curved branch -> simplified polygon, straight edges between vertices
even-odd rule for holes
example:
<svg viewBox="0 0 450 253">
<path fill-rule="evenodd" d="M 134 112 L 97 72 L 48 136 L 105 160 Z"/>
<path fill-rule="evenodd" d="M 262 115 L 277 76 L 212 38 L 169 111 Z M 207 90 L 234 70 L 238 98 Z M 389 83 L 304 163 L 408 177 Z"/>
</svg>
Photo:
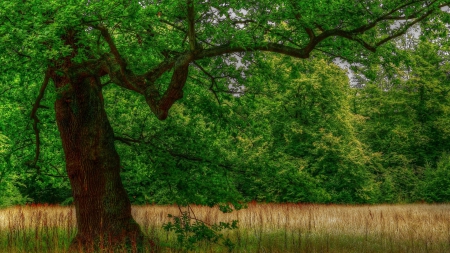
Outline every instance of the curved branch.
<svg viewBox="0 0 450 253">
<path fill-rule="evenodd" d="M 142 75 L 136 75 L 128 69 L 125 61 L 120 54 L 107 28 L 102 25 L 96 27 L 106 41 L 110 49 L 110 54 L 104 55 L 108 66 L 107 71 L 112 81 L 121 86 L 144 95 L 145 99 L 151 110 L 160 120 L 164 120 L 168 115 L 168 111 L 175 102 L 183 97 L 183 88 L 187 80 L 189 64 L 196 60 L 228 54 L 240 52 L 263 51 L 279 53 L 297 58 L 309 58 L 311 52 L 323 41 L 331 37 L 340 37 L 358 43 L 368 50 L 375 52 L 377 47 L 405 33 L 408 28 L 425 19 L 436 10 L 431 7 L 436 4 L 437 0 L 433 0 L 426 5 L 422 5 L 423 1 L 419 0 L 409 1 L 383 14 L 374 20 L 351 30 L 346 30 L 339 28 L 325 30 L 318 26 L 321 33 L 316 35 L 313 29 L 303 26 L 309 38 L 307 44 L 302 45 L 291 42 L 294 46 L 265 42 L 243 45 L 231 43 L 215 46 L 205 49 L 197 47 L 195 29 L 195 13 L 193 0 L 187 0 L 187 16 L 188 26 L 187 30 L 163 20 L 160 21 L 171 25 L 177 29 L 186 33 L 189 40 L 190 49 L 182 53 L 176 53 L 171 57 L 166 57 L 161 63 Z M 381 39 L 378 43 L 372 45 L 360 37 L 384 21 L 402 18 L 403 9 L 417 6 L 417 10 L 408 16 L 409 21 L 393 35 Z M 173 68 L 174 70 L 168 87 L 162 95 L 155 84 L 161 76 Z M 300 22 L 301 14 L 297 12 L 296 19 Z"/>
<path fill-rule="evenodd" d="M 40 155 L 40 134 L 38 126 L 37 126 L 40 121 L 39 120 L 37 116 L 37 111 L 40 107 L 40 103 L 44 96 L 48 83 L 50 79 L 50 69 L 47 69 L 43 82 L 38 95 L 32 109 L 30 116 L 31 119 L 33 119 L 33 128 L 35 135 L 35 141 L 36 145 L 35 154 L 34 160 L 32 161 L 27 162 L 28 165 L 32 167 L 36 167 L 38 171 L 37 172 L 39 175 L 40 171 L 40 170 L 38 166 L 36 166 L 38 160 Z"/>
<path fill-rule="evenodd" d="M 110 49 L 113 59 L 109 54 L 105 54 L 103 58 L 106 60 L 108 67 L 107 71 L 110 76 L 111 81 L 121 86 L 144 95 L 147 103 L 154 114 L 161 120 L 167 119 L 168 111 L 175 101 L 183 97 L 182 89 L 186 83 L 188 72 L 188 67 L 193 58 L 193 52 L 189 52 L 172 59 L 166 59 L 161 63 L 143 75 L 136 75 L 127 69 L 126 63 L 120 54 L 107 28 L 101 25 L 95 28 L 100 30 L 103 37 L 106 41 Z M 155 80 L 174 67 L 174 72 L 170 84 L 162 96 L 155 85 Z"/>
<path fill-rule="evenodd" d="M 116 61 L 119 65 L 124 75 L 126 72 L 126 64 L 124 60 L 120 54 L 117 48 L 112 39 L 111 35 L 110 35 L 108 30 L 105 26 L 101 25 L 96 26 L 94 27 L 99 30 L 106 41 L 109 47 L 111 52 L 114 56 Z"/>
<path fill-rule="evenodd" d="M 328 38 L 338 36 L 354 41 L 360 44 L 368 50 L 375 52 L 377 47 L 388 41 L 404 34 L 408 28 L 421 21 L 434 12 L 433 8 L 419 16 L 419 13 L 426 9 L 426 7 L 422 8 L 418 11 L 410 16 L 410 18 L 416 18 L 415 20 L 405 25 L 403 29 L 399 32 L 382 40 L 375 45 L 371 45 L 362 39 L 358 37 L 374 27 L 381 22 L 392 19 L 392 14 L 411 5 L 421 2 L 422 1 L 410 1 L 410 2 L 403 4 L 381 16 L 369 23 L 348 31 L 341 29 L 335 29 L 325 30 L 316 37 L 312 32 L 312 30 L 306 31 L 310 38 L 309 44 L 302 48 L 296 48 L 279 44 L 271 43 L 261 43 L 252 47 L 247 47 L 229 44 L 214 47 L 201 51 L 195 58 L 196 60 L 208 57 L 212 57 L 230 53 L 252 51 L 266 51 L 279 53 L 299 58 L 308 58 L 310 53 L 319 43 Z M 433 1 L 426 6 L 428 7 L 437 2 Z"/>
<path fill-rule="evenodd" d="M 167 118 L 168 112 L 171 107 L 175 102 L 183 97 L 183 92 L 182 90 L 187 80 L 189 63 L 193 60 L 193 53 L 188 53 L 183 55 L 178 58 L 173 66 L 174 70 L 171 80 L 167 89 L 161 97 L 161 95 L 154 84 L 154 82 L 146 82 L 147 86 L 144 94 L 147 103 L 152 111 L 157 117 L 158 119 L 163 120 Z M 157 69 L 155 73 L 159 73 L 163 70 Z M 153 75 L 151 77 L 152 79 L 156 80 Z"/>
<path fill-rule="evenodd" d="M 125 61 L 120 54 L 107 28 L 103 25 L 99 25 L 94 27 L 99 30 L 100 30 L 101 34 L 107 43 L 110 49 L 111 54 L 114 58 L 113 62 L 106 53 L 105 57 L 108 64 L 109 70 L 109 74 L 113 76 L 112 80 L 117 83 L 124 87 L 142 94 L 142 90 L 144 89 L 142 79 L 138 81 L 135 77 L 132 82 L 128 76 L 133 76 L 131 72 L 127 70 L 127 65 Z M 117 68 L 115 63 L 117 63 L 119 68 Z"/>
</svg>

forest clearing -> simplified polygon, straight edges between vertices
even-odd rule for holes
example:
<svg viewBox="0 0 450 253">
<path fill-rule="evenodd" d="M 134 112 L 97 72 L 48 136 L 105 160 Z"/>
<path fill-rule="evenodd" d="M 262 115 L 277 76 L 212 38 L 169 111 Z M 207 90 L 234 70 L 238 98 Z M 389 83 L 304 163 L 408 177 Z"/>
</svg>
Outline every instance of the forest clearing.
<svg viewBox="0 0 450 253">
<path fill-rule="evenodd" d="M 234 243 L 234 249 L 230 252 L 405 252 L 450 252 L 450 204 L 363 205 L 328 205 L 306 204 L 263 204 L 249 203 L 248 208 L 226 214 L 215 208 L 194 205 L 190 207 L 197 218 L 207 223 L 226 222 L 239 219 L 238 229 L 226 231 L 222 234 Z M 72 238 L 76 233 L 75 209 L 71 207 L 40 205 L 12 207 L 0 210 L 0 252 L 66 252 Z M 162 229 L 163 224 L 170 221 L 169 214 L 177 215 L 181 210 L 176 206 L 147 205 L 145 206 L 133 206 L 132 211 L 134 219 L 138 222 L 145 234 L 155 242 L 158 252 L 180 252 L 174 233 Z M 227 252 L 229 249 L 219 244 L 201 242 L 193 252 Z M 152 252 L 148 244 L 145 252 Z"/>
</svg>

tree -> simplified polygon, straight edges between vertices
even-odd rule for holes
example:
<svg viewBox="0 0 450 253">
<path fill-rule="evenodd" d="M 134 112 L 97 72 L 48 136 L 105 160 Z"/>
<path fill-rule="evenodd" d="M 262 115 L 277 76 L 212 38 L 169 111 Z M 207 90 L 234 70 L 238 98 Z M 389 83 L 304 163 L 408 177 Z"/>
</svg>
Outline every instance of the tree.
<svg viewBox="0 0 450 253">
<path fill-rule="evenodd" d="M 239 116 L 248 123 L 237 134 L 237 146 L 246 146 L 247 176 L 238 178 L 240 182 L 239 189 L 244 195 L 260 201 L 279 202 L 365 203 L 377 201 L 372 194 L 376 188 L 368 169 L 369 157 L 366 153 L 364 146 L 356 137 L 354 126 L 358 124 L 358 118 L 349 110 L 350 94 L 349 80 L 345 72 L 322 55 L 318 54 L 312 59 L 305 61 L 263 53 L 265 62 L 253 67 L 245 89 L 245 96 L 239 98 L 240 105 Z"/>
<path fill-rule="evenodd" d="M 375 170 L 375 174 L 388 184 L 393 183 L 396 197 L 395 201 L 419 201 L 423 193 L 418 190 L 419 182 L 424 176 L 425 168 L 436 168 L 440 156 L 445 161 L 445 155 L 450 149 L 448 139 L 449 97 L 449 63 L 447 41 L 441 40 L 435 44 L 428 41 L 418 41 L 410 38 L 409 41 L 416 41 L 414 48 L 403 48 L 396 50 L 396 54 L 405 54 L 397 64 L 385 63 L 386 67 L 378 64 L 371 68 L 379 70 L 376 78 L 366 83 L 364 89 L 356 89 L 355 104 L 353 110 L 365 118 L 365 122 L 360 129 L 360 139 L 370 147 L 371 151 L 375 153 L 381 169 Z"/>
<path fill-rule="evenodd" d="M 101 238 L 107 238 L 112 245 L 121 245 L 132 240 L 141 240 L 142 232 L 131 216 L 130 203 L 120 178 L 120 159 L 114 145 L 115 137 L 103 104 L 102 88 L 107 85 L 116 85 L 126 90 L 143 96 L 151 111 L 159 120 L 167 119 L 169 110 L 175 102 L 183 97 L 183 88 L 193 73 L 212 79 L 211 91 L 214 91 L 215 77 L 220 70 L 233 72 L 240 71 L 229 67 L 232 63 L 234 54 L 244 55 L 245 52 L 268 51 L 299 58 L 309 58 L 315 49 L 354 60 L 365 53 L 364 49 L 375 52 L 378 47 L 401 35 L 414 24 L 444 15 L 440 8 L 449 4 L 445 1 L 374 1 L 363 3 L 356 1 L 328 1 L 320 5 L 315 1 L 206 1 L 182 0 L 174 1 L 82 1 L 71 5 L 64 1 L 2 1 L 0 25 L 2 86 L 6 86 L 18 76 L 43 81 L 31 112 L 36 140 L 35 158 L 26 164 L 39 169 L 40 143 L 38 108 L 46 90 L 50 83 L 54 86 L 56 119 L 65 156 L 66 170 L 69 177 L 76 209 L 78 231 L 72 246 L 94 244 Z"/>
</svg>

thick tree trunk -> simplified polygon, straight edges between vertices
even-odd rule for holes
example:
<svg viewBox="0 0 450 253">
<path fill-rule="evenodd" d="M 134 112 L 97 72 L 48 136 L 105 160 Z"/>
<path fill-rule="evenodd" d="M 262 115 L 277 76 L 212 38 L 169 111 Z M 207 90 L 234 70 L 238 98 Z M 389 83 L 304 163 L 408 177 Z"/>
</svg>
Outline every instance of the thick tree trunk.
<svg viewBox="0 0 450 253">
<path fill-rule="evenodd" d="M 78 232 L 72 243 L 71 249 L 79 251 L 98 251 L 102 248 L 119 247 L 128 247 L 128 251 L 136 251 L 135 245 L 141 244 L 143 235 L 138 225 L 131 216 L 131 204 L 120 179 L 120 160 L 114 146 L 114 134 L 104 109 L 100 80 L 93 77 L 81 78 L 69 81 L 67 77 L 60 78 L 55 75 L 54 80 L 59 93 L 55 105 L 57 122 L 61 137 L 65 156 L 66 168 L 71 184 L 76 212 Z"/>
</svg>

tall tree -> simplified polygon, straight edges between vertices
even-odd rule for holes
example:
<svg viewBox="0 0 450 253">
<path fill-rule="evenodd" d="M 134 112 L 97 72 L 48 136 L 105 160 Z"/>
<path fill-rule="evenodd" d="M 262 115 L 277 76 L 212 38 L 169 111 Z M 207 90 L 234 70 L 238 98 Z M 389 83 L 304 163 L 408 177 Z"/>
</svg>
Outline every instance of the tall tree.
<svg viewBox="0 0 450 253">
<path fill-rule="evenodd" d="M 410 38 L 409 42 L 415 42 L 413 48 L 398 48 L 395 54 L 403 54 L 403 59 L 396 64 L 389 63 L 375 64 L 370 68 L 377 70 L 378 74 L 374 79 L 366 83 L 364 89 L 355 89 L 354 105 L 352 109 L 366 119 L 359 132 L 361 140 L 366 143 L 379 159 L 376 159 L 383 169 L 375 172 L 384 181 L 393 180 L 393 194 L 395 191 L 396 198 L 390 201 L 417 201 L 423 193 L 417 191 L 418 182 L 421 178 L 426 167 L 436 167 L 439 157 L 450 150 L 448 125 L 449 121 L 449 62 L 447 41 L 442 40 L 434 44 L 429 41 L 420 41 Z"/>
<path fill-rule="evenodd" d="M 319 183 L 331 197 L 333 202 L 350 203 L 363 203 L 374 201 L 372 191 L 374 185 L 367 167 L 369 159 L 364 150 L 364 146 L 356 137 L 354 127 L 358 122 L 358 118 L 349 111 L 349 82 L 343 71 L 333 64 L 323 60 L 319 61 L 311 61 L 307 66 L 289 62 L 291 75 L 284 83 L 289 83 L 290 87 L 285 89 L 285 97 L 281 99 L 282 108 L 284 119 L 278 121 L 289 125 L 277 124 L 275 132 L 285 138 L 279 138 L 278 145 L 289 156 L 302 160 L 304 170 L 319 180 Z M 293 71 L 303 70 L 302 73 L 294 74 Z M 286 87 L 282 82 L 279 87 Z M 293 74 L 298 78 L 292 78 Z"/>
<path fill-rule="evenodd" d="M 131 240 L 140 240 L 142 232 L 131 216 L 130 204 L 120 178 L 120 159 L 114 145 L 114 133 L 105 111 L 101 89 L 106 85 L 112 84 L 143 96 L 152 113 L 160 120 L 166 119 L 173 104 L 183 97 L 183 88 L 186 84 L 190 73 L 196 68 L 214 83 L 212 72 L 224 71 L 237 72 L 225 66 L 232 64 L 233 55 L 253 51 L 270 51 L 298 58 L 308 58 L 315 49 L 352 60 L 365 54 L 366 50 L 375 52 L 378 47 L 403 34 L 411 25 L 445 14 L 439 9 L 449 3 L 441 0 L 425 1 L 376 0 L 367 2 L 353 1 L 327 1 L 320 4 L 316 1 L 198 1 L 194 0 L 94 1 L 88 0 L 71 3 L 64 1 L 30 1 L 2 1 L 0 20 L 0 51 L 2 86 L 6 86 L 17 75 L 43 82 L 31 112 L 36 140 L 35 158 L 27 165 L 37 167 L 40 154 L 39 116 L 38 110 L 45 91 L 50 83 L 54 86 L 56 119 L 65 156 L 66 170 L 70 180 L 77 216 L 78 233 L 73 242 L 73 246 L 84 245 L 106 238 L 114 245 L 121 245 Z"/>
</svg>

